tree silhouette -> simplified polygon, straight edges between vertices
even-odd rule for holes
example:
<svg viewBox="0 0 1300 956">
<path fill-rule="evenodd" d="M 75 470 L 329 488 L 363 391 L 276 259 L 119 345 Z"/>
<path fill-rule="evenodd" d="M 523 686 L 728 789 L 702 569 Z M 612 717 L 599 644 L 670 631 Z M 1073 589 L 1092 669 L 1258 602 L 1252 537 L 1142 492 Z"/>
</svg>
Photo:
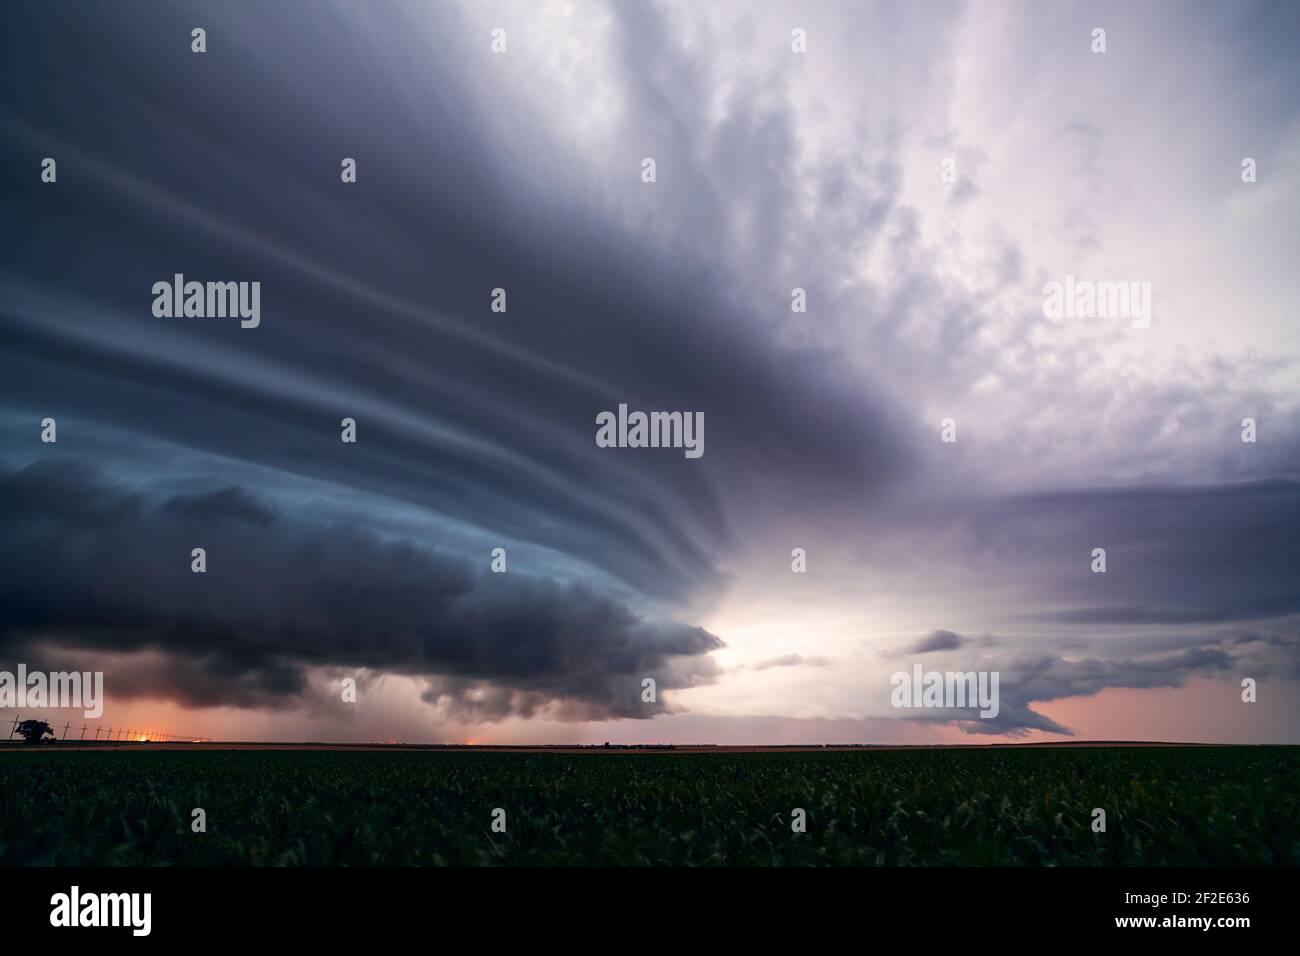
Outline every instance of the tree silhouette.
<svg viewBox="0 0 1300 956">
<path fill-rule="evenodd" d="M 53 737 L 53 728 L 46 722 L 33 719 L 29 719 L 18 723 L 17 732 L 22 735 L 26 743 L 33 744 L 39 744 L 47 734 Z"/>
</svg>

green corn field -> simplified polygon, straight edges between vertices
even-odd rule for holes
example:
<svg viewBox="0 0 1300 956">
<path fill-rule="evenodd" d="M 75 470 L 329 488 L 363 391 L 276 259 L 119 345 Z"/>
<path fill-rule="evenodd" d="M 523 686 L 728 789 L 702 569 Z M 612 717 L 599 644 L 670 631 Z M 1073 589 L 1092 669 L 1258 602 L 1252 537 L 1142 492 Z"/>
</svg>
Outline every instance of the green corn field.
<svg viewBox="0 0 1300 956">
<path fill-rule="evenodd" d="M 1300 747 L 1097 747 L 813 752 L 604 754 L 405 751 L 266 751 L 14 752 L 0 754 L 0 865 L 227 865 L 246 866 L 503 865 L 983 866 L 1290 865 L 1300 864 Z M 1106 811 L 1106 832 L 1093 832 L 1093 808 Z M 195 807 L 206 814 L 206 833 L 191 829 Z M 795 808 L 806 811 L 806 832 L 791 828 Z M 492 831 L 493 810 L 503 808 L 505 832 Z"/>
</svg>

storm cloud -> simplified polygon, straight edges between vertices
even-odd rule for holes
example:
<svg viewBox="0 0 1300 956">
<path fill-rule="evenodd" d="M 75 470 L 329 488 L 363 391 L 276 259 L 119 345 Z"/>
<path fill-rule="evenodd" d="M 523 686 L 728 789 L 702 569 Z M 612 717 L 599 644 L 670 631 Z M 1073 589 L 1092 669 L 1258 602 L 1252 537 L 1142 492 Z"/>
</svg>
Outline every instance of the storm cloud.
<svg viewBox="0 0 1300 956">
<path fill-rule="evenodd" d="M 645 618 L 587 588 L 516 573 L 497 574 L 403 540 L 387 540 L 369 531 L 274 515 L 241 488 L 160 498 L 109 485 L 87 466 L 43 463 L 0 475 L 0 520 L 7 532 L 0 570 L 5 582 L 5 615 L 0 627 L 0 650 L 13 653 L 29 642 L 56 639 L 66 651 L 114 653 L 164 652 L 176 660 L 149 685 L 127 667 L 109 672 L 114 694 L 151 694 L 190 704 L 232 703 L 295 707 L 308 688 L 307 667 L 366 668 L 444 680 L 439 693 L 457 697 L 457 689 L 490 684 L 501 701 L 492 716 L 533 712 L 555 702 L 563 713 L 593 718 L 654 716 L 665 703 L 641 701 L 641 680 L 652 676 L 664 690 L 706 683 L 718 673 L 708 654 L 723 643 L 701 628 Z M 206 550 L 207 572 L 192 573 L 189 554 L 197 543 Z"/>
<path fill-rule="evenodd" d="M 937 630 L 916 642 L 910 649 L 912 653 L 926 653 L 945 650 L 952 650 L 960 647 L 967 641 L 959 635 L 951 631 Z"/>
<path fill-rule="evenodd" d="M 1192 678 L 1222 678 L 1234 674 L 1239 661 L 1219 647 L 1199 647 L 1172 654 L 1135 658 L 1066 658 L 1048 654 L 995 656 L 978 660 L 954 659 L 950 665 L 954 672 L 993 671 L 999 674 L 998 711 L 995 717 L 976 718 L 970 710 L 936 708 L 915 714 L 908 712 L 903 719 L 921 722 L 952 723 L 965 734 L 1022 736 L 1032 730 L 1070 736 L 1075 732 L 1031 706 L 1074 697 L 1090 697 L 1108 688 L 1130 688 L 1141 689 L 1181 687 Z"/>
<path fill-rule="evenodd" d="M 1234 665 L 1291 676 L 1300 606 L 1300 368 L 1292 305 L 1300 291 L 1290 254 L 1300 240 L 1300 70 L 1284 41 L 1300 23 L 1294 3 L 1186 14 L 1178 4 L 1018 5 L 1008 19 L 965 3 L 385 3 L 375 6 L 289 0 L 280 4 L 15 5 L 0 32 L 0 104 L 0 199 L 9 221 L 0 250 L 0 656 L 31 661 L 98 657 L 119 672 L 109 697 L 277 711 L 313 705 L 337 672 L 413 677 L 411 711 L 474 722 L 676 717 L 857 719 L 899 654 L 1004 667 L 1002 713 L 966 733 L 1072 733 L 1042 702 L 1235 678 Z M 1045 318 L 1041 289 L 1066 274 L 1152 282 L 1152 326 Z M 703 414 L 707 454 L 596 447 L 596 415 L 619 405 Z M 260 282 L 260 321 L 153 316 L 151 287 L 179 273 L 192 280 Z M 1113 40 L 1104 58 L 1087 45 L 1099 17 Z M 203 23 L 208 52 L 191 53 L 190 29 Z M 208 572 L 190 573 L 192 548 L 207 549 Z M 43 158 L 58 159 L 57 183 L 40 181 Z M 508 573 L 488 570 L 496 547 L 509 553 Z M 1258 182 L 1240 179 L 1246 155 L 1259 160 Z M 792 27 L 807 30 L 807 54 L 791 50 Z M 1090 571 L 1093 549 L 1107 550 L 1107 572 Z M 44 419 L 57 421 L 58 442 L 40 441 Z M 343 419 L 356 421 L 356 443 L 339 441 Z M 643 700 L 645 676 L 665 695 Z M 950 417 L 960 440 L 938 440 Z"/>
</svg>

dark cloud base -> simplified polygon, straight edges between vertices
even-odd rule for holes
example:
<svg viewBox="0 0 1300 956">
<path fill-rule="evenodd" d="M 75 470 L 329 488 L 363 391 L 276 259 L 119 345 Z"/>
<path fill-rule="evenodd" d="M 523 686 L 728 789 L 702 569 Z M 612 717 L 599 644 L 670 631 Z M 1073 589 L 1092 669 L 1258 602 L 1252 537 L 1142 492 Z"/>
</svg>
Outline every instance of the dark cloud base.
<svg viewBox="0 0 1300 956">
<path fill-rule="evenodd" d="M 653 676 L 661 692 L 711 681 L 718 671 L 708 654 L 723 643 L 702 628 L 649 619 L 581 584 L 566 584 L 513 571 L 493 575 L 486 554 L 478 565 L 360 529 L 280 514 L 237 486 L 200 494 L 153 496 L 110 483 L 84 463 L 44 462 L 0 474 L 0 525 L 6 529 L 0 561 L 0 649 L 9 656 L 36 642 L 56 640 L 64 650 L 110 653 L 151 651 L 165 654 L 175 665 L 154 672 L 157 683 L 145 686 L 138 675 L 106 676 L 111 690 L 172 699 L 187 705 L 297 706 L 308 689 L 308 667 L 375 669 L 433 679 L 430 695 L 483 718 L 535 713 L 554 703 L 561 718 L 654 717 L 666 702 L 642 703 L 641 679 Z M 193 573 L 190 554 L 193 547 L 206 548 L 207 573 Z"/>
</svg>

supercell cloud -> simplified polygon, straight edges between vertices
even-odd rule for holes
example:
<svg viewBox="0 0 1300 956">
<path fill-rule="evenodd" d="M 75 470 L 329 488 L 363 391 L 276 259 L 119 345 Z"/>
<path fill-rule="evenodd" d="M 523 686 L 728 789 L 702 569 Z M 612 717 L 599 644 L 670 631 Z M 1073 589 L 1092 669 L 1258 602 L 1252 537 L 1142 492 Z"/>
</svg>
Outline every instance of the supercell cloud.
<svg viewBox="0 0 1300 956">
<path fill-rule="evenodd" d="M 1300 71 L 1282 38 L 1300 29 L 1295 5 L 1006 5 L 999 14 L 966 4 L 388 3 L 377 6 L 295 2 L 121 9 L 15 4 L 1 33 L 0 188 L 9 227 L 0 248 L 0 663 L 100 661 L 109 699 L 272 715 L 302 709 L 337 715 L 337 676 L 411 679 L 405 726 L 436 740 L 444 729 L 548 720 L 616 738 L 601 722 L 653 718 L 665 737 L 706 739 L 718 722 L 815 741 L 822 721 L 858 722 L 864 740 L 940 725 L 955 736 L 1087 733 L 1051 715 L 1052 702 L 1166 688 L 1233 696 L 1242 675 L 1265 679 L 1287 705 L 1233 731 L 1247 740 L 1293 735 L 1300 626 L 1300 449 L 1294 251 L 1300 232 Z M 992 722 L 890 711 L 887 675 L 922 656 L 928 668 L 1001 671 L 1002 708 Z M 595 416 L 620 405 L 702 414 L 708 451 L 599 447 Z M 1151 284 L 1151 323 L 1044 314 L 1043 288 L 1068 276 Z M 259 320 L 154 315 L 152 287 L 174 278 L 260 284 Z M 207 53 L 190 51 L 194 26 L 207 29 Z M 41 182 L 42 158 L 57 158 L 57 182 Z M 192 548 L 206 549 L 208 571 L 191 573 Z M 1106 573 L 1089 570 L 1093 548 L 1107 549 Z M 43 419 L 57 421 L 57 443 L 41 442 Z M 342 419 L 356 421 L 356 443 L 340 442 Z M 1257 161 L 1258 180 L 1242 182 L 1243 157 Z M 1109 50 L 1089 49 L 1101 23 Z"/>
</svg>

